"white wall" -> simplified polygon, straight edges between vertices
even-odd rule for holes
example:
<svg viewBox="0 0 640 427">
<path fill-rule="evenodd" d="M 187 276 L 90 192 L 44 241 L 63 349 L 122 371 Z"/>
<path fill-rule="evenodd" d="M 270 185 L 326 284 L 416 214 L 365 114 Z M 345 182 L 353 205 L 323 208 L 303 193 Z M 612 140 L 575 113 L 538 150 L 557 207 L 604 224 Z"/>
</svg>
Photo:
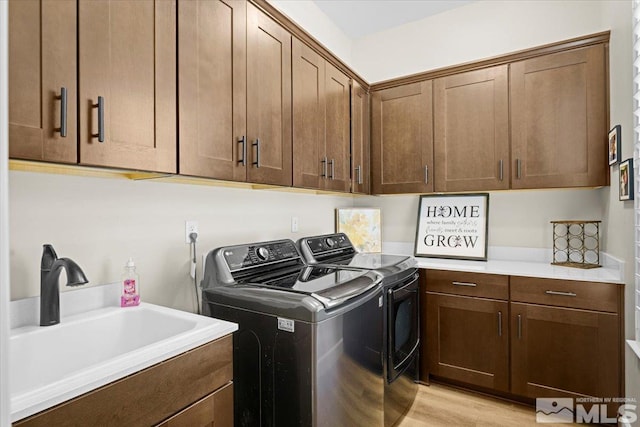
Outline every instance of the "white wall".
<svg viewBox="0 0 640 427">
<path fill-rule="evenodd" d="M 352 40 L 339 28 L 330 19 L 312 0 L 268 0 L 271 4 L 298 24 L 303 28 L 317 40 L 349 66 L 352 66 Z"/>
<path fill-rule="evenodd" d="M 8 196 L 8 172 L 7 168 L 8 150 L 8 99 L 6 95 L 1 95 L 0 100 L 0 427 L 8 427 L 10 423 L 10 404 L 8 375 L 9 343 L 9 290 L 10 286 L 9 251 Z M 8 38 L 7 33 L 8 11 L 8 2 L 0 2 L 0 94 L 8 93 Z"/>
<path fill-rule="evenodd" d="M 317 195 L 270 190 L 255 190 L 120 179 L 81 177 L 12 171 L 10 175 L 11 272 L 12 276 L 11 299 L 18 299 L 39 294 L 39 269 L 43 243 L 52 243 L 59 256 L 72 258 L 81 266 L 92 284 L 104 284 L 118 281 L 128 257 L 134 257 L 140 278 L 142 298 L 150 302 L 186 310 L 194 311 L 193 284 L 189 276 L 189 245 L 184 242 L 185 219 L 199 221 L 198 253 L 221 246 L 282 238 L 297 238 L 307 235 L 331 232 L 334 228 L 334 208 L 352 206 L 352 198 L 348 196 Z M 299 233 L 290 232 L 291 215 L 299 217 Z M 201 256 L 197 266 L 201 269 Z"/>
<path fill-rule="evenodd" d="M 573 190 L 559 189 L 553 190 L 506 191 L 490 191 L 489 204 L 489 246 L 513 246 L 543 248 L 552 248 L 552 229 L 549 222 L 553 220 L 584 219 L 602 219 L 605 209 L 598 189 Z M 416 229 L 419 195 L 364 197 L 355 199 L 355 206 L 382 208 L 382 226 L 383 240 L 388 241 L 414 242 Z"/>
<path fill-rule="evenodd" d="M 480 1 L 368 36 L 354 41 L 352 51 L 354 68 L 368 81 L 375 82 L 424 71 L 486 58 L 609 29 L 601 14 L 605 3 L 615 3 L 615 1 L 544 0 L 538 1 L 487 0 Z"/>
</svg>

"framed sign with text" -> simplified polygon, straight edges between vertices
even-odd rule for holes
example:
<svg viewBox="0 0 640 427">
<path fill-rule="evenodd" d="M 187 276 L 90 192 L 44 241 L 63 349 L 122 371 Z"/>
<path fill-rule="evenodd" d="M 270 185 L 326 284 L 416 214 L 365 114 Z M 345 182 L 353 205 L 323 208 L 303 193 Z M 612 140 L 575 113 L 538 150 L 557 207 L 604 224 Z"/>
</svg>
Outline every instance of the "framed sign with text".
<svg viewBox="0 0 640 427">
<path fill-rule="evenodd" d="M 415 246 L 415 256 L 476 260 L 487 260 L 489 197 L 488 193 L 475 194 L 422 195 L 419 202 L 416 241 Z"/>
</svg>

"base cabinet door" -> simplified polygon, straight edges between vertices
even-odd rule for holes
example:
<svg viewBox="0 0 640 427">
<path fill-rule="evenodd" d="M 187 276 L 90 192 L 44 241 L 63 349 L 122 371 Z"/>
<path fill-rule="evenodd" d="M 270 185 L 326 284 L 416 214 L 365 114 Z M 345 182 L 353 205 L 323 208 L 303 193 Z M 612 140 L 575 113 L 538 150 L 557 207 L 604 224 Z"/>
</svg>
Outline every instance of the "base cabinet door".
<svg viewBox="0 0 640 427">
<path fill-rule="evenodd" d="M 377 194 L 412 193 L 433 192 L 433 165 L 432 80 L 371 92 L 371 149 L 372 193 Z"/>
<path fill-rule="evenodd" d="M 582 397 L 586 396 L 608 398 L 620 397 L 620 372 L 619 319 L 618 314 L 521 303 L 511 303 L 511 327 L 512 393 L 533 398 L 546 397 Z"/>
<path fill-rule="evenodd" d="M 209 395 L 158 425 L 158 427 L 233 427 L 234 423 L 233 416 L 233 383 L 229 384 Z"/>
<path fill-rule="evenodd" d="M 510 94 L 512 174 L 511 189 L 533 188 L 599 186 L 608 184 L 607 147 L 607 92 L 606 49 L 604 43 L 593 46 L 534 58 L 510 64 Z"/>
<path fill-rule="evenodd" d="M 509 391 L 509 360 L 508 303 L 503 301 L 455 295 L 450 295 L 427 292 L 427 334 L 430 340 L 427 342 L 428 368 L 430 374 L 483 387 L 501 391 Z"/>
<path fill-rule="evenodd" d="M 77 26 L 77 9 L 75 0 L 13 0 L 8 3 L 9 15 L 9 154 L 10 158 L 69 163 L 77 163 L 76 102 L 77 95 L 76 84 L 77 58 L 76 54 Z"/>
</svg>

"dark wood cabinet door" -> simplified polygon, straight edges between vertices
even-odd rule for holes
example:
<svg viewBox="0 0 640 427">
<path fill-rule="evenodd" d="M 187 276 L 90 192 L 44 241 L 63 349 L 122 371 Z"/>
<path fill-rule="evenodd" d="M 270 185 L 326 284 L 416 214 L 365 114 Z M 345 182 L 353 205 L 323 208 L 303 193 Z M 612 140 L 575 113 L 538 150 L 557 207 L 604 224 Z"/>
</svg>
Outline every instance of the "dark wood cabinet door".
<svg viewBox="0 0 640 427">
<path fill-rule="evenodd" d="M 247 112 L 248 162 L 247 179 L 252 182 L 290 186 L 292 181 L 291 73 L 291 34 L 254 6 L 248 2 L 247 10 Z"/>
<path fill-rule="evenodd" d="M 369 159 L 370 151 L 370 133 L 369 94 L 356 81 L 352 81 L 351 108 L 351 128 L 352 162 L 351 166 L 352 186 L 352 192 L 368 194 L 371 192 L 370 187 L 370 163 Z"/>
<path fill-rule="evenodd" d="M 77 12 L 75 0 L 24 0 L 9 2 L 9 121 L 9 156 L 13 158 L 70 163 L 77 163 L 77 103 L 77 56 L 76 52 Z M 66 92 L 66 111 L 62 96 L 62 87 Z M 66 112 L 66 123 L 62 121 Z M 63 130 L 66 126 L 66 137 Z"/>
<path fill-rule="evenodd" d="M 570 51 L 543 56 L 510 64 L 510 91 L 512 162 L 512 174 L 511 187 L 515 189 L 565 187 L 608 185 L 607 146 L 607 79 L 605 46 L 601 44 Z"/>
<path fill-rule="evenodd" d="M 496 190 L 509 188 L 509 116 L 508 65 L 494 67 L 452 75 L 434 80 L 434 138 L 435 192 L 454 191 Z"/>
<path fill-rule="evenodd" d="M 229 384 L 200 400 L 162 423 L 157 427 L 233 427 L 233 383 Z"/>
<path fill-rule="evenodd" d="M 293 186 L 298 187 L 320 189 L 325 178 L 327 169 L 325 151 L 325 61 L 321 56 L 305 44 L 294 37 L 292 46 L 293 112 Z"/>
<path fill-rule="evenodd" d="M 178 36 L 179 144 L 179 174 L 240 181 L 246 181 L 246 74 L 246 2 L 242 0 L 181 0 L 178 5 Z"/>
<path fill-rule="evenodd" d="M 325 97 L 326 101 L 325 116 L 325 141 L 328 175 L 324 183 L 325 189 L 336 191 L 349 192 L 351 184 L 350 149 L 350 78 L 332 65 L 325 61 Z"/>
<path fill-rule="evenodd" d="M 512 393 L 533 398 L 567 396 L 620 397 L 622 391 L 620 384 L 620 343 L 619 314 L 519 303 L 511 303 L 511 335 Z"/>
<path fill-rule="evenodd" d="M 427 334 L 429 338 L 427 344 L 428 372 L 433 375 L 500 391 L 509 391 L 509 360 L 508 303 L 504 301 L 427 292 Z"/>
<path fill-rule="evenodd" d="M 433 192 L 433 153 L 432 108 L 432 80 L 372 92 L 371 97 L 372 120 L 371 129 L 371 148 L 372 192 L 378 194 Z"/>
<path fill-rule="evenodd" d="M 96 1 L 79 0 L 79 20 L 80 152 L 80 164 L 96 165 L 175 173 L 177 148 L 176 109 L 176 4 L 174 0 L 121 1 L 117 0 Z M 100 96 L 104 100 L 102 111 L 98 106 Z M 103 134 L 103 143 L 98 140 L 101 129 Z"/>
</svg>

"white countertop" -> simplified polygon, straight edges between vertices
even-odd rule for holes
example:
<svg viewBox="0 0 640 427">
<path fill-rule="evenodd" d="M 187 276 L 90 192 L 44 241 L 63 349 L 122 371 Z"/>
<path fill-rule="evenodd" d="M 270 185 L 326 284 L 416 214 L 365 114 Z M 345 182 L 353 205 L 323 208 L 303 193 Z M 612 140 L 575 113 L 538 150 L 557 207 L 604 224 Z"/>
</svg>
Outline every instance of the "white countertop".
<svg viewBox="0 0 640 427">
<path fill-rule="evenodd" d="M 137 307 L 119 308 L 119 284 L 84 288 L 60 294 L 61 320 L 59 325 L 43 327 L 38 326 L 39 297 L 11 302 L 10 373 L 11 421 L 17 421 L 190 350 L 236 331 L 239 327 L 234 323 L 160 306 L 144 303 Z"/>
<path fill-rule="evenodd" d="M 415 257 L 419 268 L 507 275 L 567 280 L 602 282 L 624 284 L 624 261 L 615 258 L 605 253 L 600 253 L 602 267 L 597 268 L 585 269 L 552 265 L 551 261 L 552 257 L 551 250 L 536 248 L 504 247 L 489 247 L 487 261 L 477 261 L 450 259 Z M 382 252 L 392 254 L 413 255 L 414 248 L 412 243 L 400 242 L 384 242 Z"/>
</svg>

